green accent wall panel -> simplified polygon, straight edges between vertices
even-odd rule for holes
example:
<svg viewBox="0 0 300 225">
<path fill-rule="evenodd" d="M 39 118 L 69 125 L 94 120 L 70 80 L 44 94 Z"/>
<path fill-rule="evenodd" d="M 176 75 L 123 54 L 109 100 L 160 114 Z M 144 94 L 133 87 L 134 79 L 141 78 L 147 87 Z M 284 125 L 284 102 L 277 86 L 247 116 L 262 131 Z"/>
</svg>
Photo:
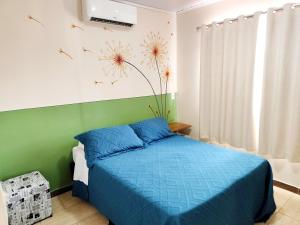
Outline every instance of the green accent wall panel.
<svg viewBox="0 0 300 225">
<path fill-rule="evenodd" d="M 81 132 L 96 128 L 125 124 L 153 117 L 153 115 L 148 107 L 149 104 L 155 106 L 155 100 L 153 96 L 143 97 L 94 102 L 30 109 L 4 112 L 0 112 L 0 181 L 35 170 L 39 170 L 50 182 L 51 190 L 55 190 L 70 185 L 72 181 L 72 177 L 70 169 L 70 163 L 72 160 L 72 148 L 77 144 L 73 137 Z M 170 111 L 169 120 L 172 121 L 176 119 L 176 104 L 169 94 L 168 99 Z"/>
</svg>

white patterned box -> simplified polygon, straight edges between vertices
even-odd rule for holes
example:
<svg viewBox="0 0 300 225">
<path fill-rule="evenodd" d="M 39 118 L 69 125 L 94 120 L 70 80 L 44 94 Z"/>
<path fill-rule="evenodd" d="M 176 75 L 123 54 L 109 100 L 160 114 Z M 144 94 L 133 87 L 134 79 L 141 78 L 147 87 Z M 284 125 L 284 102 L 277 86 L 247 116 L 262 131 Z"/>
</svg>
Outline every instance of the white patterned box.
<svg viewBox="0 0 300 225">
<path fill-rule="evenodd" d="M 8 220 L 8 225 L 30 225 L 49 217 L 52 215 L 52 210 L 50 190 L 49 182 L 42 176 L 40 172 L 36 171 L 23 175 L 1 182 L 1 185 L 6 197 L 6 201 Z"/>
</svg>

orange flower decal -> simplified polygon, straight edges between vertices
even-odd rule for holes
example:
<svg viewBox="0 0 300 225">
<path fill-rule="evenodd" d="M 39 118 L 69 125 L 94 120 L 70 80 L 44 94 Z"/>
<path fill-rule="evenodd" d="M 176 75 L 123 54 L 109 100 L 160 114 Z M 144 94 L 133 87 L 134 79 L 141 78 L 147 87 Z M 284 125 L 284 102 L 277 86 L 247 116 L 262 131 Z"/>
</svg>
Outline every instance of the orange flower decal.
<svg viewBox="0 0 300 225">
<path fill-rule="evenodd" d="M 121 66 L 125 61 L 124 57 L 120 54 L 116 54 L 114 57 L 114 59 L 113 59 L 115 64 L 118 64 L 116 65 Z"/>
<path fill-rule="evenodd" d="M 158 46 L 153 46 L 152 51 L 152 53 L 155 58 L 158 57 L 159 51 L 160 53 Z"/>
<path fill-rule="evenodd" d="M 141 46 L 142 46 L 144 50 L 143 49 L 144 61 L 142 61 L 142 63 L 146 63 L 150 68 L 156 68 L 156 63 L 159 65 L 163 64 L 163 63 L 166 58 L 167 52 L 167 42 L 161 37 L 159 33 L 156 33 L 150 32 L 146 37 Z"/>
<path fill-rule="evenodd" d="M 164 72 L 163 74 L 166 79 L 170 79 L 169 78 L 171 74 L 171 72 L 169 68 L 170 67 L 167 67 Z"/>
<path fill-rule="evenodd" d="M 101 60 L 107 61 L 108 64 L 106 68 L 104 68 L 104 71 L 106 75 L 113 75 L 111 76 L 119 75 L 121 78 L 123 75 L 127 76 L 126 69 L 127 71 L 128 63 L 124 63 L 129 59 L 130 55 L 130 51 L 131 49 L 129 45 L 124 45 L 120 42 L 117 43 L 113 41 L 111 42 L 106 42 L 106 49 L 100 51 L 102 56 L 98 58 L 100 59 L 99 60 L 103 61 Z"/>
</svg>

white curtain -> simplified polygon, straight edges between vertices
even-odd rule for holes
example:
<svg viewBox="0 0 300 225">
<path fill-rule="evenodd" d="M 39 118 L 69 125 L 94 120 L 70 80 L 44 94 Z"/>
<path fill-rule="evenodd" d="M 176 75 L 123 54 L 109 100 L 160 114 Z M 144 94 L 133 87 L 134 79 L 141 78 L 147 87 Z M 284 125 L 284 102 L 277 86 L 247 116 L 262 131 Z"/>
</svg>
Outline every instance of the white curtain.
<svg viewBox="0 0 300 225">
<path fill-rule="evenodd" d="M 208 138 L 212 141 L 223 143 L 228 143 L 237 147 L 241 147 L 254 151 L 256 146 L 255 137 L 252 101 L 256 43 L 259 13 L 251 17 L 240 17 L 235 21 L 225 20 L 223 24 L 214 24 L 209 27 L 201 27 L 201 34 L 200 88 L 200 102 L 199 106 L 200 124 L 200 138 Z"/>
<path fill-rule="evenodd" d="M 262 106 L 260 123 L 259 146 L 259 153 L 263 154 L 267 154 L 275 158 L 286 158 L 292 161 L 300 161 L 300 9 L 296 8 L 291 5 L 286 5 L 283 10 L 275 12 L 271 9 L 268 11 L 267 30 L 267 37 L 265 59 Z"/>
</svg>

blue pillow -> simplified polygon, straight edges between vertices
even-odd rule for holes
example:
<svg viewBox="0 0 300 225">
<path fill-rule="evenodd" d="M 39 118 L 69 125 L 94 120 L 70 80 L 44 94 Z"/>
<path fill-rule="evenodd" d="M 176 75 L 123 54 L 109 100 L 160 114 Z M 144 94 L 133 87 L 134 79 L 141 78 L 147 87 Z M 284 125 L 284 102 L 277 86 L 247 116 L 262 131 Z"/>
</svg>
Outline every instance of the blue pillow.
<svg viewBox="0 0 300 225">
<path fill-rule="evenodd" d="M 158 118 L 154 118 L 146 120 L 141 121 L 130 125 L 135 132 L 138 136 L 140 138 L 147 144 L 151 143 L 151 142 L 175 135 L 169 128 L 167 121 L 164 118 L 160 117 Z"/>
<path fill-rule="evenodd" d="M 138 137 L 130 126 L 126 125 L 122 126 L 119 126 L 107 128 L 97 129 L 86 132 L 75 137 L 79 141 L 84 145 L 85 151 L 85 156 L 87 161 L 87 165 L 90 169 L 92 167 L 97 159 L 101 159 L 126 151 L 143 147 L 143 141 L 140 139 Z"/>
</svg>

